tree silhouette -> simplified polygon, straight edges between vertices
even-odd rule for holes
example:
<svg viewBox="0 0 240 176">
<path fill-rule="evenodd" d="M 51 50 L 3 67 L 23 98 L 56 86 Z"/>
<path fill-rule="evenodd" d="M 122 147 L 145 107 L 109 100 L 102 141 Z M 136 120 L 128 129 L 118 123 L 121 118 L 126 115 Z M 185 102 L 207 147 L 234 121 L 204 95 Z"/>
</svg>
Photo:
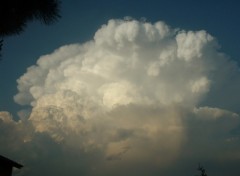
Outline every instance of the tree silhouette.
<svg viewBox="0 0 240 176">
<path fill-rule="evenodd" d="M 21 33 L 25 28 L 28 22 L 35 20 L 38 20 L 47 25 L 51 24 L 55 22 L 60 18 L 59 11 L 60 1 L 58 0 L 1 0 L 0 11 L 0 50 L 1 52 L 4 37 L 13 35 L 17 35 Z"/>
<path fill-rule="evenodd" d="M 3 39 L 1 39 L 0 42 L 0 61 L 1 59 L 1 52 L 3 44 Z"/>
<path fill-rule="evenodd" d="M 198 169 L 201 173 L 202 174 L 197 176 L 207 176 L 206 171 L 203 166 L 202 167 L 199 163 Z"/>
</svg>

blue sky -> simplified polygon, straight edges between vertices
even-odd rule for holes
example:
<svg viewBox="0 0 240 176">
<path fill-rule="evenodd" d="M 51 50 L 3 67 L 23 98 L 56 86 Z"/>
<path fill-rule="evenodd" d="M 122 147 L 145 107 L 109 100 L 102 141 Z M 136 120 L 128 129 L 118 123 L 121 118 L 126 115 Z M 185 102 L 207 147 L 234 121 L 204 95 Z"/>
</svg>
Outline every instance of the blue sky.
<svg viewBox="0 0 240 176">
<path fill-rule="evenodd" d="M 238 164 L 240 160 L 240 116 L 239 103 L 240 75 L 239 71 L 240 53 L 240 42 L 239 38 L 240 24 L 239 1 L 213 1 L 126 0 L 104 1 L 84 0 L 63 0 L 61 4 L 61 17 L 57 23 L 47 26 L 35 22 L 29 23 L 24 32 L 17 36 L 12 36 L 5 39 L 0 66 L 0 135 L 0 145 L 1 154 L 17 160 L 25 166 L 22 171 L 15 171 L 15 175 L 35 175 L 39 174 L 52 175 L 86 175 L 90 176 L 113 175 L 151 176 L 160 175 L 197 175 L 196 167 L 200 161 L 211 176 L 236 176 L 240 174 Z"/>
</svg>

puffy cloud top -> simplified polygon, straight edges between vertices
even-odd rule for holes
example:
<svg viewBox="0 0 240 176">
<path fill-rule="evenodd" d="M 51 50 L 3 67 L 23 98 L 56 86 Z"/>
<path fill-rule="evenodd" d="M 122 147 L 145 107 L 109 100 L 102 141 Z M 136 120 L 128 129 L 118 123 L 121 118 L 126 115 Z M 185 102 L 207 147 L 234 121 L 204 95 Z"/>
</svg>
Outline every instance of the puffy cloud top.
<svg viewBox="0 0 240 176">
<path fill-rule="evenodd" d="M 163 22 L 157 22 L 154 24 L 133 20 L 129 21 L 121 20 L 110 20 L 107 25 L 104 25 L 95 33 L 94 40 L 79 46 L 79 44 L 64 46 L 49 55 L 43 56 L 38 60 L 37 65 L 29 68 L 27 72 L 18 81 L 18 86 L 19 92 L 15 97 L 15 101 L 20 104 L 30 104 L 34 107 L 51 105 L 61 107 L 62 100 L 71 104 L 70 101 L 78 107 L 89 107 L 110 110 L 115 107 L 120 105 L 135 104 L 149 104 L 168 105 L 175 103 L 181 103 L 187 106 L 195 106 L 200 100 L 202 95 L 208 92 L 211 82 L 208 75 L 212 68 L 207 63 L 209 52 L 213 55 L 217 56 L 216 47 L 213 37 L 204 31 L 190 32 L 173 30 Z M 87 119 L 87 113 L 83 116 Z M 75 100 L 77 96 L 78 101 Z"/>
</svg>

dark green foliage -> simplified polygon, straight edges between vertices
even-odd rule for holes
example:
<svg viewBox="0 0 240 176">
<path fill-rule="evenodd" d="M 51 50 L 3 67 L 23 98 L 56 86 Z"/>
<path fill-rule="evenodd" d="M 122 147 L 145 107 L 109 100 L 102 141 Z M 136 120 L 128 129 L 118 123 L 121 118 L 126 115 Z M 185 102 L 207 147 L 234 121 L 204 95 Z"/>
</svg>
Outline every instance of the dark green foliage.
<svg viewBox="0 0 240 176">
<path fill-rule="evenodd" d="M 3 43 L 3 39 L 4 37 L 19 34 L 24 30 L 28 22 L 35 20 L 38 20 L 47 25 L 51 24 L 55 22 L 60 18 L 59 11 L 60 1 L 58 0 L 1 0 L 0 5 L 0 51 L 1 53 Z M 0 56 L 1 58 L 1 54 L 0 52 Z"/>
<path fill-rule="evenodd" d="M 3 39 L 1 39 L 0 42 L 0 52 L 2 49 L 3 43 Z M 0 61 L 1 59 L 1 52 L 0 54 Z"/>
<path fill-rule="evenodd" d="M 39 20 L 45 24 L 50 24 L 56 21 L 60 17 L 59 12 L 59 1 L 57 0 L 3 0 L 1 1 L 0 10 L 0 37 L 9 36 L 9 35 L 18 34 L 23 31 L 26 26 L 27 22 L 34 20 Z"/>
<path fill-rule="evenodd" d="M 207 176 L 206 171 L 203 166 L 202 167 L 199 163 L 198 169 L 201 173 L 202 174 L 197 176 Z"/>
</svg>

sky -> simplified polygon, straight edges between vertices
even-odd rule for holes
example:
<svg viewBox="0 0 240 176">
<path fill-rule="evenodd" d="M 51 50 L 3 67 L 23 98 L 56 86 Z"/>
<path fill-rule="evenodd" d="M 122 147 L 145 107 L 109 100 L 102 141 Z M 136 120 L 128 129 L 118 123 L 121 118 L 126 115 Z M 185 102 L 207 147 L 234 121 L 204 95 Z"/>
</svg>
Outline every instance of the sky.
<svg viewBox="0 0 240 176">
<path fill-rule="evenodd" d="M 47 26 L 37 22 L 30 23 L 22 34 L 5 39 L 0 66 L 0 153 L 24 165 L 23 169 L 14 171 L 14 175 L 47 175 L 69 175 L 104 176 L 108 175 L 155 176 L 183 176 L 201 174 L 196 170 L 200 162 L 211 176 L 238 176 L 240 173 L 238 164 L 240 160 L 240 112 L 239 108 L 240 72 L 239 66 L 240 58 L 240 42 L 239 37 L 240 25 L 239 1 L 202 1 L 138 0 L 93 1 L 61 0 L 61 17 L 57 23 Z"/>
</svg>

